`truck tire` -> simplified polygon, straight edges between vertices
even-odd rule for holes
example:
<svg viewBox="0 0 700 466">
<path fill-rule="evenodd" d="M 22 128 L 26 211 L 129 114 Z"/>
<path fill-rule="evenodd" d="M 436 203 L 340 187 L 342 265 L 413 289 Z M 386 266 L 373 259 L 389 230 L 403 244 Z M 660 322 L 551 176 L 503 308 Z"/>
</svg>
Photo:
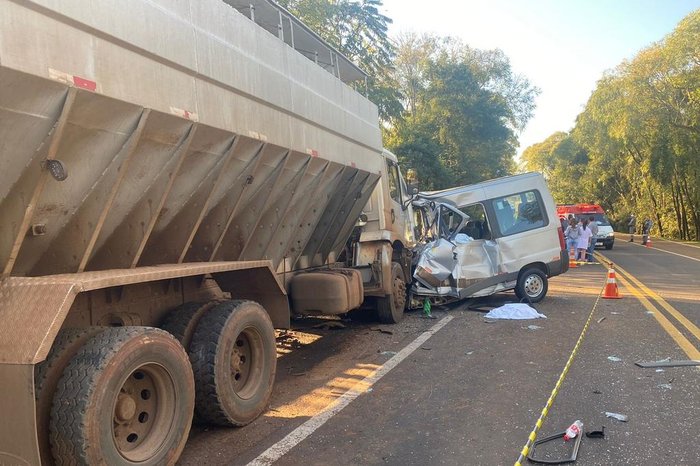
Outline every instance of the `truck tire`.
<svg viewBox="0 0 700 466">
<path fill-rule="evenodd" d="M 380 322 L 389 324 L 398 323 L 403 318 L 406 301 L 406 285 L 402 268 L 399 263 L 392 263 L 392 293 L 386 297 L 377 299 L 377 309 L 378 317 Z"/>
<path fill-rule="evenodd" d="M 146 327 L 118 327 L 106 329 L 87 342 L 71 361 L 58 384 L 54 398 L 50 424 L 50 437 L 54 459 L 57 465 L 150 465 L 175 464 L 184 447 L 190 430 L 194 404 L 194 384 L 191 367 L 186 353 L 179 342 L 167 333 L 159 329 Z"/>
<path fill-rule="evenodd" d="M 194 333 L 189 352 L 195 378 L 197 418 L 211 424 L 225 426 L 243 426 L 253 421 L 266 409 L 272 392 L 276 368 L 276 343 L 273 325 L 265 309 L 256 302 L 233 300 L 217 304 L 203 316 Z"/>
<path fill-rule="evenodd" d="M 87 341 L 105 329 L 105 327 L 94 326 L 92 327 L 62 329 L 58 334 L 45 360 L 35 366 L 35 391 L 37 422 L 37 429 L 39 448 L 42 464 L 53 464 L 49 437 L 49 429 L 51 410 L 55 391 L 66 367 L 77 353 Z"/>
<path fill-rule="evenodd" d="M 526 299 L 532 303 L 537 303 L 543 300 L 547 293 L 548 289 L 548 280 L 546 274 L 539 269 L 534 267 L 526 269 L 519 275 L 515 290 L 516 295 L 521 299 Z"/>
<path fill-rule="evenodd" d="M 187 351 L 188 350 L 195 330 L 201 318 L 207 310 L 211 309 L 215 305 L 222 301 L 211 301 L 206 303 L 200 302 L 191 302 L 185 303 L 169 312 L 162 321 L 160 328 L 166 331 L 175 337 Z"/>
</svg>

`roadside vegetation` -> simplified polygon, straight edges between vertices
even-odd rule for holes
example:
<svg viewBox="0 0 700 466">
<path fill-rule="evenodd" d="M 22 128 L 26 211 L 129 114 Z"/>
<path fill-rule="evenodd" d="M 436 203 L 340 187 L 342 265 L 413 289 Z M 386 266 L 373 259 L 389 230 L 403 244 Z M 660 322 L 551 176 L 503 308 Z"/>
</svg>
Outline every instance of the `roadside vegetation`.
<svg viewBox="0 0 700 466">
<path fill-rule="evenodd" d="M 700 240 L 700 9 L 684 19 L 671 34 L 604 74 L 571 132 L 558 132 L 524 151 L 520 167 L 516 165 L 517 136 L 533 115 L 538 89 L 522 76 L 512 71 L 508 57 L 500 50 L 477 50 L 455 38 L 407 33 L 389 38 L 387 29 L 392 20 L 380 12 L 383 0 L 280 0 L 282 4 L 370 74 L 366 90 L 362 82 L 357 85 L 378 106 L 383 126 L 385 146 L 398 155 L 404 168 L 415 168 L 422 190 L 439 189 L 514 173 L 520 169 L 543 171 L 557 203 L 595 202 L 603 205 L 617 229 L 624 229 L 630 214 L 654 219 L 654 234 L 688 240 Z"/>
<path fill-rule="evenodd" d="M 556 132 L 542 142 L 526 149 L 522 157 L 526 169 L 544 172 L 556 201 L 563 203 L 595 201 L 605 208 L 620 231 L 624 230 L 630 213 L 640 218 L 651 217 L 655 224 L 654 234 L 686 240 L 700 240 L 700 9 L 681 21 L 673 32 L 662 40 L 641 51 L 630 61 L 626 61 L 600 78 L 584 110 L 578 117 L 574 128 L 568 133 Z"/>
<path fill-rule="evenodd" d="M 385 146 L 397 154 L 404 169 L 416 169 L 421 189 L 426 190 L 450 187 L 514 173 L 517 169 L 514 159 L 518 147 L 517 136 L 534 112 L 534 100 L 539 91 L 525 78 L 512 72 L 508 57 L 501 50 L 480 50 L 472 48 L 455 38 L 407 33 L 395 38 L 388 37 L 390 18 L 380 13 L 382 0 L 281 0 L 280 3 L 316 31 L 326 40 L 369 73 L 367 96 L 378 106 L 383 126 Z M 364 83 L 358 83 L 358 90 L 365 92 Z"/>
</svg>

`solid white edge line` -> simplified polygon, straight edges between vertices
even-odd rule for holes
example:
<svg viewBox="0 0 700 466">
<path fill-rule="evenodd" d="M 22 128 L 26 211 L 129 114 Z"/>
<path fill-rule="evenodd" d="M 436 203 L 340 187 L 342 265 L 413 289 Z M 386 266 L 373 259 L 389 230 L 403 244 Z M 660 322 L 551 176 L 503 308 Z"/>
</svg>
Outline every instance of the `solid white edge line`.
<svg viewBox="0 0 700 466">
<path fill-rule="evenodd" d="M 270 465 L 287 453 L 349 404 L 360 395 L 366 392 L 366 390 L 378 381 L 418 348 L 433 335 L 454 318 L 448 315 L 418 337 L 372 373 L 357 384 L 363 389 L 350 389 L 330 404 L 321 412 L 312 417 L 295 429 L 282 439 L 273 445 L 248 464 L 250 466 L 257 466 Z"/>
<path fill-rule="evenodd" d="M 659 248 L 655 248 L 652 246 L 653 247 L 649 249 L 655 249 L 655 250 L 678 256 L 681 257 L 695 261 L 700 262 L 700 259 L 688 256 L 678 253 Z M 637 246 L 642 247 L 646 247 L 640 244 Z"/>
</svg>

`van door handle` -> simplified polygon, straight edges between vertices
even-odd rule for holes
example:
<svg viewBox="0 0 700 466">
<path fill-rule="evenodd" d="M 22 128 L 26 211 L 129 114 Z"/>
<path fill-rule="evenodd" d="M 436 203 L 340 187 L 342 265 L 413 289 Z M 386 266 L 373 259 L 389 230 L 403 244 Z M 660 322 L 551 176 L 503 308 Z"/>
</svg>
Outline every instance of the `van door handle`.
<svg viewBox="0 0 700 466">
<path fill-rule="evenodd" d="M 396 218 L 395 211 L 392 207 L 391 212 L 391 216 L 392 224 L 395 223 Z"/>
</svg>

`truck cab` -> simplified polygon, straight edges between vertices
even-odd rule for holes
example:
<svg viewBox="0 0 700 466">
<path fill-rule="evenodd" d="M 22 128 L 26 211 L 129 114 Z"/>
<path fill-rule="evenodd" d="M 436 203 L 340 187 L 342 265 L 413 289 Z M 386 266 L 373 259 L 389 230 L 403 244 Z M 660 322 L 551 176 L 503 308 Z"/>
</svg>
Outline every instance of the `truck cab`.
<svg viewBox="0 0 700 466">
<path fill-rule="evenodd" d="M 352 265 L 362 273 L 365 297 L 370 301 L 374 301 L 381 321 L 390 323 L 400 320 L 406 303 L 406 290 L 411 281 L 412 248 L 415 244 L 413 207 L 411 203 L 412 196 L 402 174 L 396 155 L 387 150 L 383 150 L 381 156 L 383 160 L 381 176 L 364 209 L 357 226 L 352 248 Z"/>
</svg>

